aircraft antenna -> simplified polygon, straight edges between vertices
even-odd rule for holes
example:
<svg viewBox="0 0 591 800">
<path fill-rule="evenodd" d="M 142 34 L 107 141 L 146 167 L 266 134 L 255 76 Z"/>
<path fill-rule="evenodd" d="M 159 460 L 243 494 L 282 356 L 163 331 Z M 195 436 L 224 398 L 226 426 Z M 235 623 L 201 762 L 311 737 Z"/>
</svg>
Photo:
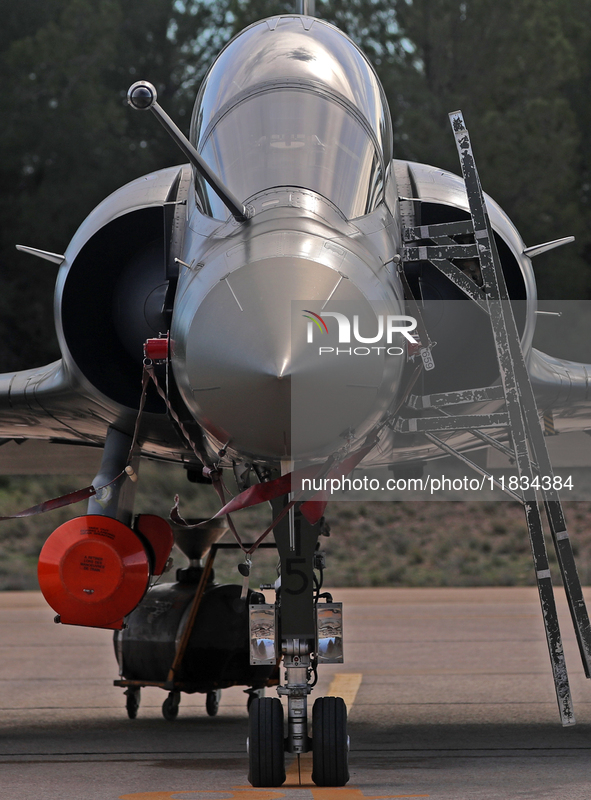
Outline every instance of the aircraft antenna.
<svg viewBox="0 0 591 800">
<path fill-rule="evenodd" d="M 308 16 L 315 17 L 315 0 L 296 0 L 296 13 L 304 16 Z"/>
<path fill-rule="evenodd" d="M 150 110 L 157 118 L 189 160 L 238 221 L 244 221 L 252 215 L 252 209 L 247 209 L 212 170 L 179 128 L 157 102 L 157 91 L 153 84 L 146 81 L 138 81 L 132 85 L 128 91 L 127 98 L 128 102 L 134 109 L 143 111 Z"/>
</svg>

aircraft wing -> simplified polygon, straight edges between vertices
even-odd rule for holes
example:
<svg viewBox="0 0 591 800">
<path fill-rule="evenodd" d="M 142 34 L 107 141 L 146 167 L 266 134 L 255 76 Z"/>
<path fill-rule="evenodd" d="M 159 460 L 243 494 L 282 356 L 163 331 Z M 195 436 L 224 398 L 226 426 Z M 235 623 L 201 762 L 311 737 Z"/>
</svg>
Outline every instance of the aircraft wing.
<svg viewBox="0 0 591 800">
<path fill-rule="evenodd" d="M 557 358 L 532 348 L 528 363 L 528 368 L 539 410 L 545 412 L 551 411 L 554 418 L 554 423 L 557 431 L 562 432 L 591 429 L 591 365 Z"/>
<path fill-rule="evenodd" d="M 97 397 L 86 397 L 81 386 L 76 386 L 72 375 L 67 372 L 62 359 L 43 367 L 0 375 L 0 436 L 4 438 L 29 438 L 66 441 L 79 444 L 99 444 L 103 441 L 110 414 Z"/>
<path fill-rule="evenodd" d="M 62 359 L 42 367 L 0 375 L 0 474 L 95 474 L 109 426 L 129 435 L 133 433 L 138 410 L 123 406 L 104 396 L 80 376 L 69 370 Z M 181 461 L 186 458 L 186 451 L 164 413 L 145 412 L 142 418 L 143 453 L 158 459 Z"/>
<path fill-rule="evenodd" d="M 100 450 L 113 415 L 96 397 L 89 397 L 66 370 L 61 359 L 46 366 L 0 375 L 0 474 L 35 474 L 94 473 L 100 461 Z"/>
</svg>

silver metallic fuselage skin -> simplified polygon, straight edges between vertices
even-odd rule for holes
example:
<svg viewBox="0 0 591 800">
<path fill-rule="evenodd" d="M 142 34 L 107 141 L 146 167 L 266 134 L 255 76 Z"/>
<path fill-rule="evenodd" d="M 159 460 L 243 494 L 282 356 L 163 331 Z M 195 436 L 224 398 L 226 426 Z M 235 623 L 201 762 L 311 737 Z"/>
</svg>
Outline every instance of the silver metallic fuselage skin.
<svg viewBox="0 0 591 800">
<path fill-rule="evenodd" d="M 360 440 L 381 418 L 398 395 L 404 360 L 381 355 L 374 378 L 376 389 L 367 392 L 359 418 L 360 390 L 350 373 L 342 374 L 342 365 L 337 358 L 326 358 L 321 373 L 309 376 L 309 389 L 299 401 L 307 404 L 296 412 L 314 420 L 324 415 L 318 440 L 300 444 L 305 449 L 294 454 L 291 440 L 293 381 L 306 381 L 301 350 L 307 348 L 301 311 L 313 305 L 340 312 L 350 307 L 377 316 L 404 315 L 404 299 L 400 280 L 390 262 L 400 248 L 399 229 L 384 204 L 365 220 L 368 227 L 373 224 L 374 232 L 366 235 L 342 217 L 328 202 L 308 191 L 285 188 L 262 193 L 249 200 L 256 210 L 253 218 L 241 227 L 230 222 L 213 237 L 203 238 L 198 234 L 200 211 L 194 207 L 183 261 L 195 265 L 181 273 L 171 331 L 173 371 L 185 403 L 209 436 L 217 451 L 224 445 L 232 456 L 275 461 L 297 457 L 325 457 L 344 443 L 341 433 L 353 425 L 347 414 L 355 407 L 355 440 Z M 292 311 L 301 323 L 301 336 L 292 335 Z"/>
<path fill-rule="evenodd" d="M 191 128 L 191 140 L 212 169 L 254 213 L 246 222 L 237 223 L 207 186 L 188 166 L 168 168 L 135 180 L 108 197 L 85 220 L 67 248 L 56 285 L 55 315 L 62 359 L 45 367 L 0 376 L 0 435 L 11 439 L 20 428 L 28 438 L 102 446 L 108 426 L 131 433 L 137 413 L 144 339 L 165 331 L 169 323 L 160 311 L 167 284 L 166 260 L 172 253 L 188 266 L 180 266 L 171 322 L 172 371 L 185 410 L 203 432 L 213 461 L 225 447 L 224 465 L 243 460 L 276 465 L 291 457 L 292 382 L 305 386 L 291 327 L 293 313 L 313 302 L 318 310 L 364 309 L 375 317 L 405 314 L 403 290 L 392 259 L 402 252 L 402 225 L 416 224 L 403 197 L 411 196 L 433 207 L 468 212 L 463 180 L 438 168 L 392 160 L 391 122 L 382 89 L 370 63 L 349 38 L 325 22 L 291 15 L 257 22 L 225 47 L 206 76 L 196 101 Z M 320 460 L 346 440 L 352 447 L 396 406 L 409 369 L 404 361 L 381 360 L 370 378 L 340 385 L 329 364 L 323 374 L 310 375 L 310 399 L 303 412 L 321 418 L 323 433 L 316 441 L 299 440 L 300 455 Z M 525 305 L 521 326 L 522 343 L 539 398 L 553 406 L 558 429 L 576 428 L 590 403 L 588 367 L 552 359 L 530 348 L 535 325 L 536 294 L 533 270 L 518 232 L 498 205 L 486 198 L 493 228 L 504 244 Z M 191 448 L 178 435 L 161 405 L 149 405 L 142 424 L 142 453 L 153 458 L 196 464 Z M 439 453 L 422 437 L 399 439 L 386 427 L 377 448 L 365 459 L 366 466 L 427 459 Z M 469 434 L 455 434 L 455 447 L 469 446 Z M 173 241 L 169 252 L 158 253 L 161 240 Z M 461 347 L 450 356 L 466 360 Z M 175 210 L 173 226 L 165 212 Z M 353 408 L 351 421 L 341 415 Z M 570 409 L 562 421 L 560 407 Z"/>
<path fill-rule="evenodd" d="M 290 16 L 255 23 L 226 46 L 204 80 L 194 107 L 190 140 L 226 186 L 249 207 L 252 217 L 238 226 L 230 221 L 211 237 L 203 238 L 204 217 L 227 216 L 227 210 L 205 182 L 197 177 L 198 196 L 190 198 L 183 261 L 191 266 L 180 276 L 171 330 L 173 372 L 184 401 L 217 450 L 222 448 L 235 458 L 274 461 L 326 457 L 347 442 L 350 447 L 380 421 L 398 395 L 405 360 L 382 356 L 371 371 L 372 388 L 361 392 L 336 359 L 326 359 L 315 370 L 305 363 L 305 338 L 292 335 L 293 305 L 340 313 L 347 307 L 372 319 L 405 313 L 401 283 L 391 264 L 401 247 L 400 229 L 384 202 L 384 184 L 391 157 L 391 125 L 381 86 L 367 59 L 340 31 L 322 21 Z M 292 438 L 293 412 L 317 423 L 295 443 Z M 363 217 L 373 237 L 354 225 L 357 217 Z"/>
<path fill-rule="evenodd" d="M 295 16 L 283 16 L 255 23 L 235 37 L 222 51 L 203 80 L 193 111 L 190 138 L 197 150 L 228 188 L 246 203 L 258 192 L 281 186 L 305 188 L 323 196 L 335 205 L 347 220 L 368 214 L 382 198 L 385 173 L 392 157 L 392 131 L 390 114 L 382 87 L 369 61 L 350 39 L 333 26 L 320 20 Z M 213 216 L 226 219 L 227 211 L 209 187 L 199 178 L 199 187 L 204 209 Z"/>
</svg>

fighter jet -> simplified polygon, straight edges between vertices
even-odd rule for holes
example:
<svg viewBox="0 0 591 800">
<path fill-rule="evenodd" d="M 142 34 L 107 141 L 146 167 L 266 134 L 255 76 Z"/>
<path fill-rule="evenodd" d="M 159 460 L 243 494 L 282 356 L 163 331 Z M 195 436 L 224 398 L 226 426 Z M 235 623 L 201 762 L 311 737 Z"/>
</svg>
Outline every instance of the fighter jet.
<svg viewBox="0 0 591 800">
<path fill-rule="evenodd" d="M 159 104 L 155 87 L 146 80 L 133 84 L 127 98 L 133 110 L 152 113 L 177 142 L 187 162 L 135 179 L 104 200 L 85 220 L 62 255 L 23 246 L 19 248 L 59 264 L 54 316 L 62 358 L 49 366 L 0 376 L 0 436 L 103 449 L 101 466 L 92 486 L 22 513 L 33 513 L 87 498 L 87 513 L 53 531 L 42 550 L 39 567 L 40 587 L 62 623 L 112 628 L 129 717 L 138 713 L 141 686 L 157 684 L 169 692 L 162 711 L 169 720 L 177 715 L 181 692 L 206 692 L 208 713 L 215 714 L 221 688 L 244 684 L 249 694 L 249 780 L 253 786 L 280 786 L 285 778 L 285 753 L 313 752 L 313 779 L 319 786 L 341 786 L 348 781 L 346 709 L 342 698 L 316 698 L 309 735 L 307 702 L 322 664 L 343 659 L 341 606 L 321 590 L 324 559 L 318 545 L 329 486 L 360 469 L 405 466 L 408 474 L 431 459 L 451 455 L 483 477 L 488 474 L 470 455 L 485 443 L 513 458 L 519 483 L 500 487 L 525 506 L 562 723 L 574 721 L 537 494 L 547 512 L 587 677 L 591 666 L 591 632 L 538 412 L 552 409 L 557 427 L 581 428 L 589 411 L 588 366 L 553 359 L 531 347 L 536 319 L 536 288 L 531 258 L 573 237 L 527 248 L 503 210 L 482 192 L 468 130 L 461 111 L 450 114 L 450 133 L 457 141 L 462 177 L 428 165 L 397 160 L 393 151 L 391 118 L 382 87 L 368 59 L 343 32 L 314 16 L 313 3 L 303 0 L 295 13 L 264 19 L 241 32 L 218 54 L 198 92 L 187 139 Z M 183 464 L 191 480 L 213 485 L 221 500 L 214 520 L 184 520 L 177 506 L 169 523 L 133 507 L 141 459 Z M 281 561 L 273 603 L 248 586 L 251 558 L 274 539 Z M 244 555 L 242 585 L 218 586 L 212 580 L 213 557 L 229 527 Z M 254 542 L 243 542 L 233 512 L 263 501 L 271 504 L 268 526 Z M 153 583 L 165 570 L 174 534 L 191 561 L 173 583 Z M 273 685 L 288 703 L 286 725 L 280 698 L 262 696 Z M 225 487 L 232 472 L 240 492 L 231 499 Z"/>
</svg>

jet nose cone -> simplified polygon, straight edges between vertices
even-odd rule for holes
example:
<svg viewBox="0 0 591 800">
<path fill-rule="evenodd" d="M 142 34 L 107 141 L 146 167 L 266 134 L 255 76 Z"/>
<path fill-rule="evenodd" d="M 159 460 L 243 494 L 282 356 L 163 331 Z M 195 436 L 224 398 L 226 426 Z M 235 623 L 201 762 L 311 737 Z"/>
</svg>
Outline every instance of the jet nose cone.
<svg viewBox="0 0 591 800">
<path fill-rule="evenodd" d="M 352 280 L 346 280 L 333 269 L 312 260 L 278 256 L 257 261 L 225 275 L 206 291 L 196 280 L 188 287 L 175 313 L 171 334 L 173 342 L 172 366 L 182 397 L 197 421 L 219 441 L 249 458 L 274 460 L 325 455 L 343 444 L 343 435 L 354 426 L 359 434 L 363 423 L 375 412 L 377 395 L 385 376 L 384 359 L 356 359 L 345 372 L 343 359 L 310 359 L 310 352 L 319 350 L 308 342 L 303 309 L 321 308 L 331 297 L 329 307 L 350 312 L 376 314 Z M 320 344 L 330 344 L 324 331 L 317 339 Z"/>
<path fill-rule="evenodd" d="M 218 282 L 203 299 L 181 334 L 184 346 L 183 368 L 174 370 L 180 377 L 185 401 L 194 412 L 197 419 L 219 439 L 231 442 L 234 447 L 253 454 L 282 458 L 290 453 L 292 355 L 290 298 L 295 290 L 295 275 L 288 270 L 264 264 L 255 264 L 235 271 Z M 178 344 L 178 332 L 174 337 Z"/>
</svg>

